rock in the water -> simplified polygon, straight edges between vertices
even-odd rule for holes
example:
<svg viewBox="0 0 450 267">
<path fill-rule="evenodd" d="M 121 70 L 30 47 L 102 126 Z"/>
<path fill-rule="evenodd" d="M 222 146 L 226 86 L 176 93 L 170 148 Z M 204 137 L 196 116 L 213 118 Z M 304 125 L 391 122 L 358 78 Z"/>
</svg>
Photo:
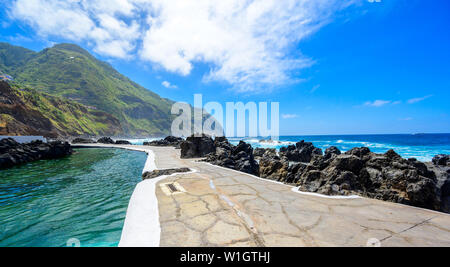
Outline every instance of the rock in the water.
<svg viewBox="0 0 450 267">
<path fill-rule="evenodd" d="M 201 158 L 206 156 L 211 153 L 215 152 L 216 147 L 215 147 L 213 139 L 211 137 L 204 135 L 200 137 L 192 136 L 187 138 L 186 141 L 183 141 L 180 146 L 181 150 L 181 158 Z"/>
<path fill-rule="evenodd" d="M 92 144 L 97 143 L 94 140 L 85 138 L 76 138 L 72 140 L 72 144 Z"/>
<path fill-rule="evenodd" d="M 69 143 L 57 142 L 45 143 L 41 141 L 34 141 L 30 143 L 24 144 L 19 144 L 14 140 L 10 138 L 0 140 L 0 169 L 10 168 L 17 165 L 26 163 L 38 160 L 49 159 L 55 159 L 64 157 L 72 154 L 72 149 Z"/>
<path fill-rule="evenodd" d="M 118 140 L 114 143 L 117 145 L 132 145 L 131 142 L 124 140 Z"/>
<path fill-rule="evenodd" d="M 100 138 L 97 142 L 97 143 L 104 144 L 115 144 L 115 141 L 109 137 L 104 137 Z"/>
<path fill-rule="evenodd" d="M 151 172 L 147 172 L 143 174 L 143 180 L 149 179 L 153 179 L 162 176 L 167 175 L 171 175 L 177 173 L 184 173 L 192 171 L 188 168 L 177 168 L 175 169 L 169 169 L 159 170 L 155 170 Z"/>
</svg>

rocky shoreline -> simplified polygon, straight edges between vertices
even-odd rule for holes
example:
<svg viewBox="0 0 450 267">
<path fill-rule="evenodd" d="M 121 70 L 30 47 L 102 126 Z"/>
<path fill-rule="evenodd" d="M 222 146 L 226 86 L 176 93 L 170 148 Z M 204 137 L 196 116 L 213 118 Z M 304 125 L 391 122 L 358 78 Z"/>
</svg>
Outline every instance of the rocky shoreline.
<svg viewBox="0 0 450 267">
<path fill-rule="evenodd" d="M 450 164 L 449 155 L 438 155 L 429 163 L 424 163 L 414 159 L 404 159 L 391 149 L 384 154 L 377 154 L 370 151 L 367 147 L 355 148 L 343 153 L 336 147 L 330 147 L 324 152 L 311 143 L 302 141 L 294 145 L 281 148 L 279 152 L 274 149 L 251 148 L 252 146 L 242 141 L 237 145 L 232 145 L 225 137 L 212 138 L 206 135 L 199 137 L 190 137 L 180 144 L 182 158 L 203 158 L 205 162 L 247 173 L 263 178 L 297 186 L 300 191 L 336 196 L 355 195 L 450 213 Z"/>
<path fill-rule="evenodd" d="M 62 158 L 71 155 L 73 151 L 69 143 L 65 142 L 55 142 L 45 143 L 41 141 L 34 141 L 29 143 L 23 144 L 18 143 L 13 138 L 8 138 L 0 140 L 0 169 L 5 169 L 13 167 L 19 165 L 39 160 L 45 160 Z"/>
<path fill-rule="evenodd" d="M 102 137 L 96 141 L 92 139 L 86 138 L 76 138 L 71 141 L 72 144 L 97 144 L 95 143 L 103 144 L 107 144 L 126 145 L 132 145 L 129 141 L 123 140 L 119 140 L 115 141 L 109 137 Z"/>
</svg>

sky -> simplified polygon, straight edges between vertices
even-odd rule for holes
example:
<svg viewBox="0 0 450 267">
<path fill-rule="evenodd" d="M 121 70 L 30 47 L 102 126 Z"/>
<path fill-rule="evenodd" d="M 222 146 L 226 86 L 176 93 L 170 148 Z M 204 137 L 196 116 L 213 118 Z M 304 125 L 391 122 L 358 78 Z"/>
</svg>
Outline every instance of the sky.
<svg viewBox="0 0 450 267">
<path fill-rule="evenodd" d="M 450 1 L 444 0 L 247 0 L 192 0 L 0 0 L 4 8 L 0 12 L 0 41 L 22 46 L 38 51 L 57 43 L 66 42 L 78 44 L 143 86 L 167 98 L 193 103 L 195 94 L 203 94 L 203 101 L 230 102 L 280 102 L 280 135 L 432 133 L 450 133 Z"/>
</svg>

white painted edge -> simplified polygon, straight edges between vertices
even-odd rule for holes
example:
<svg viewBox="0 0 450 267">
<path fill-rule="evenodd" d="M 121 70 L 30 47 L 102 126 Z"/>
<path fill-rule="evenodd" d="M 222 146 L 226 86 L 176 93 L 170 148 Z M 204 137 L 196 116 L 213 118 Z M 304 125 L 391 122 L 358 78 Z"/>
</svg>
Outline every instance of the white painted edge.
<svg viewBox="0 0 450 267">
<path fill-rule="evenodd" d="M 359 199 L 363 197 L 361 197 L 356 195 L 346 196 L 330 196 L 316 193 L 304 192 L 300 191 L 299 188 L 300 187 L 296 187 L 280 182 L 262 178 L 257 176 L 231 169 L 220 166 L 214 165 L 210 163 L 206 162 L 200 162 L 217 168 L 219 168 L 232 171 L 241 174 L 263 181 L 277 184 L 285 186 L 290 187 L 292 192 L 297 193 L 304 195 L 317 197 L 331 199 Z"/>
<path fill-rule="evenodd" d="M 124 224 L 122 231 L 119 247 L 160 247 L 161 229 L 159 215 L 159 209 L 158 200 L 156 196 L 156 184 L 161 181 L 169 177 L 178 175 L 191 174 L 198 171 L 192 168 L 191 171 L 184 173 L 175 173 L 171 175 L 166 175 L 151 179 L 145 180 L 137 184 L 137 185 L 130 199 Z M 152 150 L 125 148 L 128 149 L 147 152 L 148 156 L 143 171 L 143 173 L 156 170 L 155 155 Z"/>
<path fill-rule="evenodd" d="M 304 195 L 311 196 L 319 197 L 323 198 L 334 199 L 361 199 L 362 197 L 357 195 L 343 196 L 330 196 L 316 193 L 299 191 L 300 187 L 293 187 L 291 190 L 292 192 Z"/>
</svg>

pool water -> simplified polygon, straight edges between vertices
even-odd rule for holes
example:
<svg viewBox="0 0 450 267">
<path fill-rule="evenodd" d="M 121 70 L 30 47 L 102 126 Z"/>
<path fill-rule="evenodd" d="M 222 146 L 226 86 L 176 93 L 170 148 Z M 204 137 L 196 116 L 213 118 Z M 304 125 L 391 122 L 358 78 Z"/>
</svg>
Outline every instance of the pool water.
<svg viewBox="0 0 450 267">
<path fill-rule="evenodd" d="M 146 154 L 141 152 L 113 149 L 77 149 L 73 155 L 63 159 L 46 161 L 40 161 L 9 169 L 0 171 L 0 246 L 60 247 L 79 244 L 84 247 L 93 247 L 118 246 L 129 200 L 137 183 L 141 181 L 141 175 L 146 159 Z"/>
</svg>

